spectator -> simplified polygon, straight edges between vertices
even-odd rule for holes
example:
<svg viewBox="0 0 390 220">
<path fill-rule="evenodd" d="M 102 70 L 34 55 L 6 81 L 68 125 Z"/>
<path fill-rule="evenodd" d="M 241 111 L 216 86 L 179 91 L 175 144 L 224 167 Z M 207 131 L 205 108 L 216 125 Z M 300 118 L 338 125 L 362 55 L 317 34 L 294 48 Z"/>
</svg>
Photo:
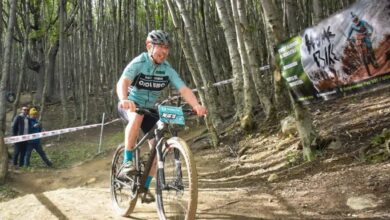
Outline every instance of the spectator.
<svg viewBox="0 0 390 220">
<path fill-rule="evenodd" d="M 14 118 L 12 125 L 12 135 L 15 136 L 20 135 L 24 135 L 29 133 L 29 124 L 27 115 L 28 113 L 29 108 L 27 106 L 23 106 L 21 114 L 20 114 Z M 22 167 L 24 164 L 24 160 L 28 142 L 25 141 L 16 143 L 15 144 L 13 159 L 13 164 L 15 168 L 18 166 L 18 159 L 19 161 L 19 167 Z"/>
<path fill-rule="evenodd" d="M 35 139 L 28 141 L 28 145 L 25 157 L 25 166 L 30 166 L 30 159 L 33 148 L 37 152 L 48 167 L 52 167 L 52 163 L 48 158 L 42 147 L 40 142 L 40 138 L 36 139 Z M 29 111 L 29 116 L 30 116 L 29 120 L 30 128 L 29 133 L 31 134 L 38 133 L 42 131 L 42 127 L 41 123 L 37 119 L 39 114 L 36 108 L 31 108 Z"/>
</svg>

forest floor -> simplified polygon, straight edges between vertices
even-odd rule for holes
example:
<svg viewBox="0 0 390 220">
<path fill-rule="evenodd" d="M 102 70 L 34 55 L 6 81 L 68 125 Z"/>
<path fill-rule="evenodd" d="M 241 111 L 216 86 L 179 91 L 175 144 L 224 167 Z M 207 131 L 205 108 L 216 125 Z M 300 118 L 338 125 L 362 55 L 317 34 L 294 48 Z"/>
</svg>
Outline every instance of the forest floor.
<svg viewBox="0 0 390 220">
<path fill-rule="evenodd" d="M 182 134 L 192 145 L 197 164 L 199 179 L 199 200 L 196 219 L 386 219 L 390 219 L 390 160 L 384 144 L 386 129 L 390 129 L 390 88 L 373 92 L 323 103 L 311 108 L 316 128 L 322 136 L 337 139 L 327 147 L 318 150 L 318 157 L 315 162 L 302 163 L 298 135 L 282 136 L 279 126 L 268 126 L 258 119 L 258 129 L 253 134 L 246 134 L 238 129 L 227 132 L 221 137 L 222 145 L 216 149 L 205 146 L 202 141 L 192 142 L 205 130 L 201 126 Z M 123 219 L 114 213 L 111 204 L 109 188 L 109 175 L 111 159 L 115 148 L 121 136 L 104 145 L 104 153 L 97 155 L 90 153 L 90 159 L 62 167 L 63 160 L 54 161 L 55 168 L 48 169 L 34 163 L 39 168 L 10 170 L 6 186 L 0 189 L 0 219 Z M 95 140 L 101 129 L 90 129 L 89 131 L 79 132 L 66 136 L 60 141 L 52 142 L 59 146 L 44 147 L 50 156 L 64 148 L 60 143 L 66 141 L 80 148 L 85 146 L 77 144 L 79 140 Z M 154 203 L 146 205 L 139 203 L 130 219 L 158 219 Z M 122 129 L 122 125 L 112 124 L 104 129 L 104 138 L 118 136 Z M 47 140 L 45 146 L 52 145 Z"/>
</svg>

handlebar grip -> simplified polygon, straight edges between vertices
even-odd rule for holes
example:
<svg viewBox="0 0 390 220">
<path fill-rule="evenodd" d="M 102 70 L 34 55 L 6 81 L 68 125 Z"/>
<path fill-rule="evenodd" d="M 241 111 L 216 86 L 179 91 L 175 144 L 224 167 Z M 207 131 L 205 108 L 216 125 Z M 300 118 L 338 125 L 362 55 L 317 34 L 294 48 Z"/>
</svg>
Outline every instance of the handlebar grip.
<svg viewBox="0 0 390 220">
<path fill-rule="evenodd" d="M 145 108 L 137 107 L 136 108 L 135 112 L 138 114 L 151 114 L 153 113 L 149 110 Z"/>
<path fill-rule="evenodd" d="M 197 113 L 192 109 L 183 109 L 183 112 L 189 115 L 197 115 Z"/>
</svg>

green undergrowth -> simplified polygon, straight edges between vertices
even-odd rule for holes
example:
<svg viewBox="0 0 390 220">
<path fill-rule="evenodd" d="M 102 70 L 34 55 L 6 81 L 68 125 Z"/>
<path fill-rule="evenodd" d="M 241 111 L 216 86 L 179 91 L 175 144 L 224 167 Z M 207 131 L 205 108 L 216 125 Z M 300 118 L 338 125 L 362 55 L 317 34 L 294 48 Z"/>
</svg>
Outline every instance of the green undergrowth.
<svg viewBox="0 0 390 220">
<path fill-rule="evenodd" d="M 370 163 L 380 163 L 386 161 L 390 159 L 390 150 L 388 144 L 389 146 L 390 135 L 390 131 L 387 129 L 383 129 L 383 131 L 379 134 L 377 134 L 370 139 L 370 146 L 366 151 L 364 155 L 364 161 L 366 161 Z"/>
<path fill-rule="evenodd" d="M 18 192 L 14 191 L 9 185 L 5 184 L 6 185 L 0 185 L 0 202 L 4 202 L 11 199 L 15 198 L 18 194 Z"/>
<path fill-rule="evenodd" d="M 49 140 L 44 140 L 42 144 L 45 152 L 53 163 L 53 169 L 61 168 L 65 168 L 74 166 L 88 160 L 104 155 L 108 152 L 116 148 L 119 143 L 123 142 L 124 137 L 122 132 L 117 132 L 108 135 L 104 135 L 100 149 L 100 154 L 99 151 L 99 137 L 97 136 L 91 137 L 87 135 L 85 137 L 75 138 L 75 136 L 71 134 L 65 135 L 59 138 L 57 137 L 53 139 Z M 31 168 L 23 169 L 27 171 L 32 170 L 38 168 L 46 168 L 44 163 L 36 152 L 33 152 L 31 159 Z"/>
</svg>

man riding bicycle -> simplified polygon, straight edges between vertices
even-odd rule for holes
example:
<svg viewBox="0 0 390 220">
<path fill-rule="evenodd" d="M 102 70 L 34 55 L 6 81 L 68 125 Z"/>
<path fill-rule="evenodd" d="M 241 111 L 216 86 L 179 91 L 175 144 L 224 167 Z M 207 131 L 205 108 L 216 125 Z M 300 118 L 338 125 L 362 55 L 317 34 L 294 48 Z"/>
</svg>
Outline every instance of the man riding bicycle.
<svg viewBox="0 0 390 220">
<path fill-rule="evenodd" d="M 165 31 L 159 30 L 153 30 L 147 35 L 146 42 L 146 46 L 147 52 L 143 52 L 129 63 L 124 70 L 117 84 L 117 93 L 119 100 L 118 107 L 118 111 L 122 119 L 128 122 L 125 131 L 125 140 L 124 163 L 123 169 L 120 170 L 118 177 L 124 179 L 135 172 L 135 168 L 132 163 L 133 155 L 133 151 L 139 132 L 140 128 L 145 134 L 152 129 L 159 119 L 149 115 L 142 115 L 135 112 L 137 106 L 153 109 L 157 99 L 163 89 L 171 82 L 197 114 L 199 116 L 207 114 L 207 109 L 198 103 L 198 101 L 191 89 L 186 86 L 177 73 L 166 60 L 169 54 L 170 44 L 169 36 Z M 145 188 L 148 189 L 152 180 L 156 173 L 156 163 L 154 162 L 145 184 Z M 155 200 L 153 195 L 147 189 L 147 193 L 142 197 L 144 202 L 149 203 Z M 149 139 L 150 146 L 153 146 L 153 139 Z"/>
<path fill-rule="evenodd" d="M 355 30 L 358 34 L 364 35 L 364 37 L 363 41 L 366 46 L 368 50 L 368 51 L 373 59 L 373 65 L 376 69 L 378 66 L 378 64 L 376 60 L 374 51 L 372 46 L 372 42 L 370 38 L 373 32 L 373 27 L 365 21 L 360 19 L 357 15 L 352 12 L 351 13 L 352 19 L 353 23 L 352 23 L 348 33 L 347 40 L 350 41 L 351 39 L 352 34 Z"/>
</svg>

